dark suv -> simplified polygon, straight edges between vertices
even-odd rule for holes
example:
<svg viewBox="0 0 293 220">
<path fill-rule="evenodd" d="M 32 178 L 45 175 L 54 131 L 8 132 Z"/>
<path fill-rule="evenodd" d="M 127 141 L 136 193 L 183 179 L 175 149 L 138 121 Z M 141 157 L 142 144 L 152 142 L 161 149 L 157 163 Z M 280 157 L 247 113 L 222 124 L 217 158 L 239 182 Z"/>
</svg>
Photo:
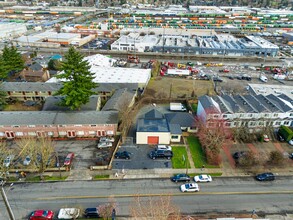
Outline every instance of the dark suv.
<svg viewBox="0 0 293 220">
<path fill-rule="evenodd" d="M 275 180 L 275 177 L 273 173 L 261 173 L 263 174 L 259 174 L 256 176 L 256 180 L 261 181 L 271 181 Z"/>
<path fill-rule="evenodd" d="M 190 180 L 190 176 L 186 174 L 177 174 L 172 177 L 171 178 L 172 181 L 175 182 L 189 182 Z"/>
<path fill-rule="evenodd" d="M 97 208 L 87 208 L 86 210 L 85 208 L 84 215 L 85 217 L 90 218 L 97 218 L 101 217 L 99 216 Z"/>
<path fill-rule="evenodd" d="M 151 151 L 149 155 L 151 159 L 161 158 L 165 158 L 170 159 L 173 157 L 173 152 L 169 150 L 154 150 L 156 151 Z"/>
</svg>

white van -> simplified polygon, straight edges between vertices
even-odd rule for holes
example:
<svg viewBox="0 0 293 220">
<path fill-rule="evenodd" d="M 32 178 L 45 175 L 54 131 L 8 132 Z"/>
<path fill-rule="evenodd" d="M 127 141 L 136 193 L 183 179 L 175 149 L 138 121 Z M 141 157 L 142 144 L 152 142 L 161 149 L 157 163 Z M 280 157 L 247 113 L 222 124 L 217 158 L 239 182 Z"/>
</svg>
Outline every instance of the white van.
<svg viewBox="0 0 293 220">
<path fill-rule="evenodd" d="M 266 76 L 262 75 L 261 74 L 260 79 L 261 81 L 266 83 L 267 81 L 268 83 L 268 78 Z"/>
</svg>

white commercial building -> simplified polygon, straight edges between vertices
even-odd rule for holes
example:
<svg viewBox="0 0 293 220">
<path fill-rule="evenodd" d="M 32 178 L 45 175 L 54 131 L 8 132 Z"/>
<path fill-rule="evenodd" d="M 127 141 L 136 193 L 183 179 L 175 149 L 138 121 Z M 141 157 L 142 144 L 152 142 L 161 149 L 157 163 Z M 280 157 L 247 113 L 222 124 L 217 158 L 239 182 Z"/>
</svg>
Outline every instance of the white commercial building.
<svg viewBox="0 0 293 220">
<path fill-rule="evenodd" d="M 90 66 L 90 70 L 94 75 L 94 82 L 99 83 L 122 83 L 129 84 L 137 83 L 140 89 L 144 89 L 147 85 L 151 77 L 151 69 L 140 69 L 130 68 L 110 67 L 116 61 L 112 59 L 105 56 L 102 59 L 102 55 L 95 55 L 93 56 L 87 57 L 84 59 L 89 61 Z M 52 83 L 60 80 L 54 77 L 46 81 Z"/>
<path fill-rule="evenodd" d="M 4 40 L 10 40 L 25 33 L 26 33 L 27 29 L 25 24 L 17 23 L 0 23 L 0 38 Z"/>
</svg>

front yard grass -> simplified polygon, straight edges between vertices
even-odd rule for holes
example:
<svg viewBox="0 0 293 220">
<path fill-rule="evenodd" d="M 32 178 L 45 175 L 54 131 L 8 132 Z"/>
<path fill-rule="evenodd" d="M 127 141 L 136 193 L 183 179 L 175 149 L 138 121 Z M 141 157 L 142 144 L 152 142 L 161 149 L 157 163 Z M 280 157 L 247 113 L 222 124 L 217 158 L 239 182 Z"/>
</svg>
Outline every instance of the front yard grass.
<svg viewBox="0 0 293 220">
<path fill-rule="evenodd" d="M 184 146 L 172 146 L 173 156 L 171 162 L 172 160 L 172 165 L 173 169 L 179 169 L 186 168 L 186 160 L 187 162 L 188 168 L 190 168 L 190 162 L 189 162 L 186 150 Z M 184 154 L 184 158 L 183 156 Z M 184 160 L 185 158 L 185 162 Z"/>
<path fill-rule="evenodd" d="M 188 145 L 189 143 L 190 150 L 194 164 L 196 168 L 200 168 L 204 165 L 207 168 L 218 168 L 218 166 L 211 165 L 207 164 L 207 162 L 205 154 L 202 148 L 198 138 L 193 136 L 189 136 L 188 138 L 187 136 Z"/>
<path fill-rule="evenodd" d="M 95 175 L 93 179 L 96 180 L 105 179 L 109 179 L 110 175 L 104 174 L 106 175 Z"/>
</svg>

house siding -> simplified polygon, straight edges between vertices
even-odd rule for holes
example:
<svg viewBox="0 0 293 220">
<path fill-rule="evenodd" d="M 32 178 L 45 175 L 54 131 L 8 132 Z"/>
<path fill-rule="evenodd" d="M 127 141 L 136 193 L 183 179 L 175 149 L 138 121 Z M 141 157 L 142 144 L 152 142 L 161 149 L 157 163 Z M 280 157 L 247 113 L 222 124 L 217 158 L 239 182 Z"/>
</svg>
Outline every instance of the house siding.
<svg viewBox="0 0 293 220">
<path fill-rule="evenodd" d="M 171 137 L 170 132 L 136 132 L 136 143 L 139 144 L 147 144 L 148 142 L 148 137 L 151 136 L 155 136 L 159 137 L 159 144 L 170 144 Z"/>
</svg>

